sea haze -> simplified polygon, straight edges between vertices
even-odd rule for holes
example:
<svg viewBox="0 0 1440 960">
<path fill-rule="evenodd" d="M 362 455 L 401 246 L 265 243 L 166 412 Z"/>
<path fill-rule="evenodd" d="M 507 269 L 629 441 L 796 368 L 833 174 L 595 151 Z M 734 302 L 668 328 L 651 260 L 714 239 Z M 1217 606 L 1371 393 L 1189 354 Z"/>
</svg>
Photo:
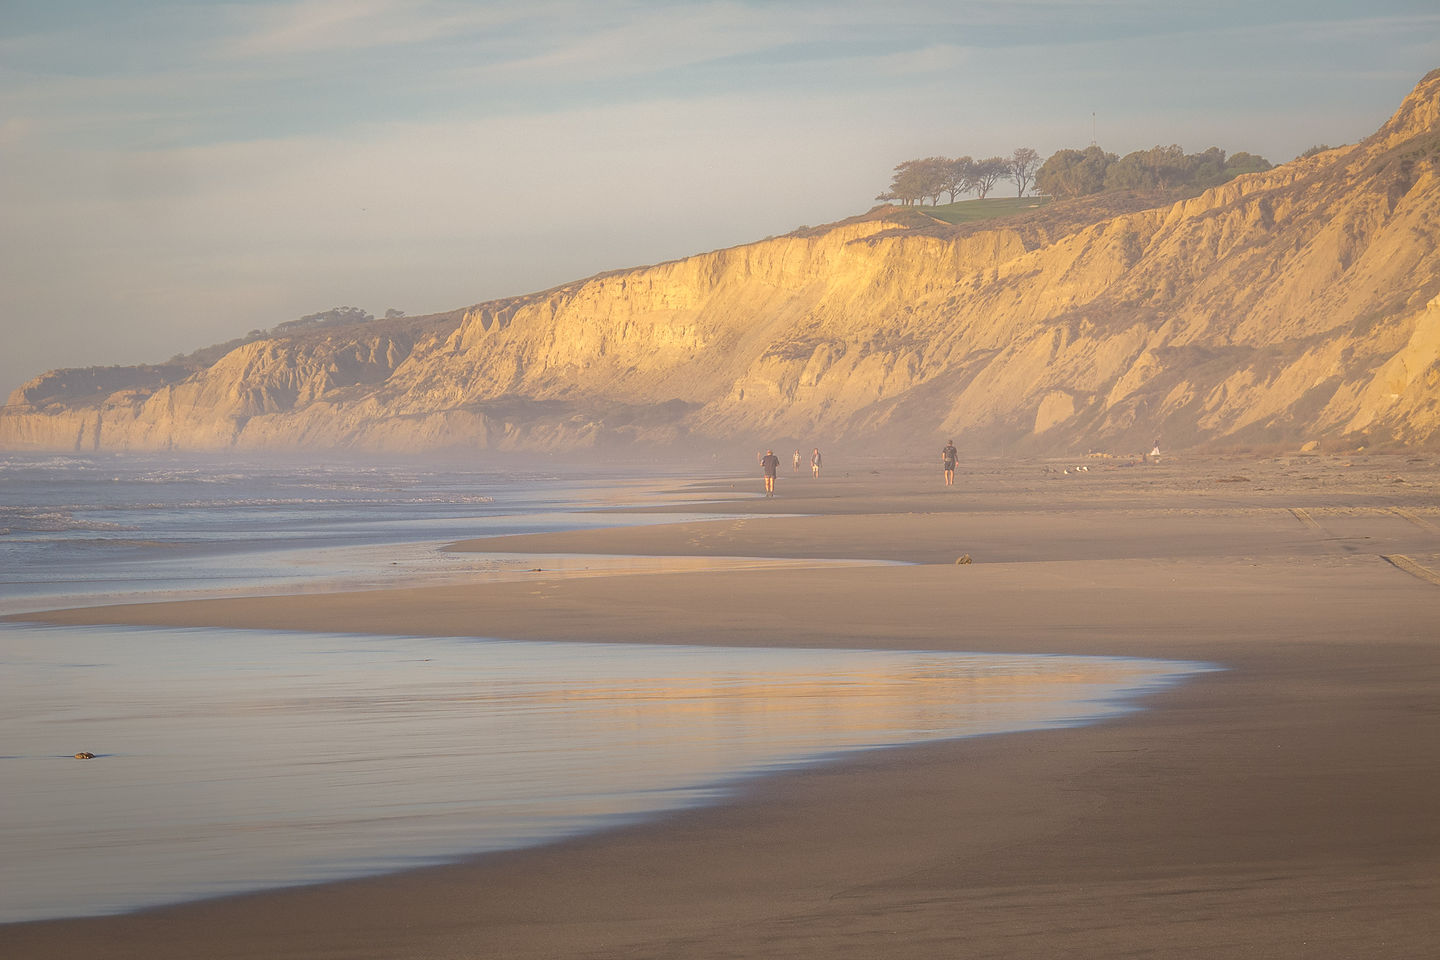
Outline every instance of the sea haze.
<svg viewBox="0 0 1440 960">
<path fill-rule="evenodd" d="M 504 471 L 396 463 L 247 461 L 157 456 L 8 456 L 0 458 L 0 613 L 146 599 L 179 593 L 195 596 L 389 584 L 408 575 L 438 576 L 498 571 L 521 561 L 441 552 L 437 546 L 461 538 L 655 522 L 655 516 L 598 512 L 608 505 L 641 503 L 657 484 L 617 473 L 560 474 L 551 470 Z"/>
<path fill-rule="evenodd" d="M 1136 695 L 1205 667 L 1196 664 L 1104 658 L 517 642 L 457 637 L 382 637 L 210 629 L 66 628 L 0 624 L 0 922 L 121 912 L 159 904 L 397 870 L 552 840 L 723 797 L 741 779 L 861 749 L 1087 722 L 1123 712 Z M 165 596 L 366 586 L 398 580 L 503 577 L 535 559 L 443 554 L 438 544 L 484 534 L 683 519 L 686 515 L 606 514 L 596 508 L 654 498 L 656 487 L 624 479 L 387 466 L 239 465 L 159 458 L 11 458 L 0 461 L 0 609 L 15 610 Z M 573 558 L 566 574 L 598 560 Z"/>
</svg>

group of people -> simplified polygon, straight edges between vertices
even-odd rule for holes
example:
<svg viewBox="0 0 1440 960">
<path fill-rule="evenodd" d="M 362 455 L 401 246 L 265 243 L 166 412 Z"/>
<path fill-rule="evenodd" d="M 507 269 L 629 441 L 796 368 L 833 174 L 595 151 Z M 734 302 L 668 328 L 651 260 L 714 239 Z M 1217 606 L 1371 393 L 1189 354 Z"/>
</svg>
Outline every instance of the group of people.
<svg viewBox="0 0 1440 960">
<path fill-rule="evenodd" d="M 758 457 L 764 478 L 765 493 L 766 497 L 773 497 L 776 478 L 781 461 L 771 448 Z M 958 460 L 958 451 L 952 440 L 948 440 L 941 453 L 945 487 L 954 486 L 954 476 Z M 810 460 L 813 478 L 819 478 L 823 459 L 818 447 L 813 449 Z M 798 474 L 801 467 L 801 450 L 795 449 L 792 460 L 793 471 Z"/>
<path fill-rule="evenodd" d="M 776 476 L 780 463 L 780 458 L 771 449 L 767 449 L 759 459 L 764 477 L 766 496 L 773 497 Z M 813 449 L 810 460 L 812 472 L 812 477 L 817 478 L 821 475 L 822 455 L 818 447 Z M 793 454 L 793 471 L 799 474 L 801 463 L 801 451 L 796 449 Z"/>
</svg>

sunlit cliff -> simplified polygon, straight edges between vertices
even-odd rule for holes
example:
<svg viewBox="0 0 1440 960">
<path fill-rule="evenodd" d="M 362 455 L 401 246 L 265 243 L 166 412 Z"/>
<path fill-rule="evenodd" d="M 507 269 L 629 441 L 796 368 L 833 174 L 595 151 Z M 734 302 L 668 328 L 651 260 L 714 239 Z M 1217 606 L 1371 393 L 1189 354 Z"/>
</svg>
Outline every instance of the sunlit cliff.
<svg viewBox="0 0 1440 960">
<path fill-rule="evenodd" d="M 1166 447 L 1440 446 L 1440 70 L 1427 76 L 1380 131 L 1361 143 L 1298 160 L 1179 201 L 1057 202 L 1020 217 L 959 227 L 927 222 L 913 210 L 884 209 L 854 220 L 655 266 L 617 271 L 532 295 L 485 303 L 442 316 L 355 325 L 248 342 L 200 369 L 161 367 L 52 372 L 15 391 L 0 418 L 0 447 L 12 449 L 568 449 L 636 442 L 862 443 L 885 449 L 932 446 L 950 436 L 973 452 L 1129 451 L 1161 438 Z"/>
</svg>

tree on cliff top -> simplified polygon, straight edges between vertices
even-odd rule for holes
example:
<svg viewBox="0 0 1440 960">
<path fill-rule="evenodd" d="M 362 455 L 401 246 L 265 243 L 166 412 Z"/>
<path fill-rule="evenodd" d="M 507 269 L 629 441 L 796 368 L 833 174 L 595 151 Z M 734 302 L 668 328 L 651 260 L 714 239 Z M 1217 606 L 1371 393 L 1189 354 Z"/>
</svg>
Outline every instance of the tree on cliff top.
<svg viewBox="0 0 1440 960">
<path fill-rule="evenodd" d="M 303 316 L 299 319 L 280 323 L 273 328 L 274 333 L 287 333 L 294 332 L 301 328 L 326 327 L 345 324 L 364 323 L 374 320 L 374 316 L 363 309 L 350 306 L 338 306 L 327 310 Z"/>
<path fill-rule="evenodd" d="M 1023 197 L 1033 180 L 1035 174 L 1042 162 L 1037 150 L 1027 147 L 1022 147 L 1016 149 L 1006 161 L 1006 176 L 1017 185 L 1017 197 Z"/>
<path fill-rule="evenodd" d="M 948 160 L 944 182 L 944 187 L 949 196 L 950 203 L 955 203 L 960 195 L 969 191 L 972 185 L 974 162 L 968 155 Z"/>
<path fill-rule="evenodd" d="M 1104 188 L 1106 170 L 1117 158 L 1092 145 L 1084 150 L 1064 149 L 1058 151 L 1045 161 L 1035 175 L 1036 186 L 1042 192 L 1058 199 L 1067 199 L 1101 192 Z"/>
<path fill-rule="evenodd" d="M 1021 147 L 1009 157 L 996 156 L 977 161 L 968 156 L 950 158 L 939 156 L 905 161 L 895 166 L 889 190 L 875 197 L 881 201 L 897 201 L 904 205 L 920 203 L 928 199 L 932 205 L 938 205 L 940 194 L 948 194 L 950 204 L 956 202 L 963 194 L 972 193 L 984 200 L 1000 179 L 1009 179 L 1017 183 L 1018 196 L 1022 196 L 1033 182 L 1034 174 L 1040 163 L 1039 155 L 1033 148 Z"/>
<path fill-rule="evenodd" d="M 898 200 L 906 206 L 928 199 L 934 204 L 938 203 L 939 196 L 949 189 L 951 161 L 942 157 L 930 157 L 925 159 L 904 161 L 894 168 L 890 190 L 877 196 L 878 200 Z"/>
<path fill-rule="evenodd" d="M 1008 161 L 1002 157 L 995 156 L 978 161 L 973 165 L 971 177 L 971 186 L 979 199 L 985 199 L 990 191 L 998 181 L 1007 176 L 1008 168 Z"/>
<path fill-rule="evenodd" d="M 1035 181 L 1039 190 L 1058 199 L 1065 199 L 1111 191 L 1162 192 L 1183 188 L 1204 189 L 1221 184 L 1242 174 L 1268 170 L 1272 165 L 1262 157 L 1241 151 L 1229 157 L 1218 146 L 1188 155 L 1179 145 L 1171 144 L 1132 152 L 1121 159 L 1093 145 L 1083 150 L 1065 149 L 1054 153 L 1035 174 Z"/>
</svg>

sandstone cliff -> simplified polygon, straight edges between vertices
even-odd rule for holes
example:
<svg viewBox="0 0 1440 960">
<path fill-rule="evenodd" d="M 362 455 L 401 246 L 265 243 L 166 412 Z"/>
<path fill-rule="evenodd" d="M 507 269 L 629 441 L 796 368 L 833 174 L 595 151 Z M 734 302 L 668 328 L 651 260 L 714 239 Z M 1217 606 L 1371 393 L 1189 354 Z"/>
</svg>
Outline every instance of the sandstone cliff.
<svg viewBox="0 0 1440 960">
<path fill-rule="evenodd" d="M 1391 120 L 1364 142 L 1248 176 L 1182 201 L 1053 204 L 1023 217 L 962 227 L 916 226 L 913 211 L 882 210 L 844 223 L 651 267 L 613 272 L 548 291 L 404 323 L 374 323 L 245 343 L 205 369 L 139 368 L 115 372 L 60 371 L 36 379 L 13 394 L 0 419 L 0 447 L 40 449 L 554 449 L 622 442 L 868 443 L 883 448 L 927 448 L 950 435 L 973 451 L 1045 452 L 1140 449 L 1159 436 L 1167 447 L 1440 446 L 1440 70 L 1424 78 Z"/>
</svg>

